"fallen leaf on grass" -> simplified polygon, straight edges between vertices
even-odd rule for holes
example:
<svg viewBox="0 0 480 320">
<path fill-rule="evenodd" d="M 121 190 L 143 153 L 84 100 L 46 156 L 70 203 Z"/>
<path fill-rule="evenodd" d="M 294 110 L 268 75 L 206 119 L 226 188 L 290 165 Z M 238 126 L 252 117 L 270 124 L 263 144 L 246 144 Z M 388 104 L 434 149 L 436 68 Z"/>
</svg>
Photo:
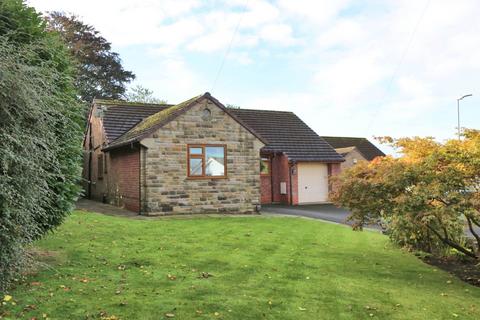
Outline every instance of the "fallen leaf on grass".
<svg viewBox="0 0 480 320">
<path fill-rule="evenodd" d="M 307 309 L 302 307 L 298 307 L 299 310 L 302 311 L 306 311 Z"/>
<path fill-rule="evenodd" d="M 23 312 L 24 311 L 26 312 L 31 311 L 36 309 L 36 305 L 27 305 L 23 308 Z"/>
<path fill-rule="evenodd" d="M 174 318 L 175 316 L 175 314 L 171 313 L 167 313 L 166 312 L 165 317 L 170 318 Z"/>
<path fill-rule="evenodd" d="M 202 272 L 199 278 L 208 278 L 213 276 L 213 275 L 207 272 Z"/>
</svg>

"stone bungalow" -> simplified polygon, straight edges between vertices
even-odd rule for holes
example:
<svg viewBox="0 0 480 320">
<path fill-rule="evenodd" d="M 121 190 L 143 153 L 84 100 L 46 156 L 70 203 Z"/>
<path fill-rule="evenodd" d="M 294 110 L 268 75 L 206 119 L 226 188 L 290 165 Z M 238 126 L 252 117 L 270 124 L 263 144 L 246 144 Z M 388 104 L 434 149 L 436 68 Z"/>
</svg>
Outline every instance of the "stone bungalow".
<svg viewBox="0 0 480 320">
<path fill-rule="evenodd" d="M 297 204 L 327 202 L 330 186 L 329 177 L 337 173 L 344 158 L 293 113 L 288 112 L 226 108 L 210 94 L 206 93 L 176 105 L 143 104 L 109 100 L 95 100 L 90 111 L 87 131 L 84 140 L 84 178 L 87 197 L 125 207 L 130 210 L 147 215 L 221 212 L 238 213 L 254 213 L 260 204 L 273 203 Z"/>
</svg>

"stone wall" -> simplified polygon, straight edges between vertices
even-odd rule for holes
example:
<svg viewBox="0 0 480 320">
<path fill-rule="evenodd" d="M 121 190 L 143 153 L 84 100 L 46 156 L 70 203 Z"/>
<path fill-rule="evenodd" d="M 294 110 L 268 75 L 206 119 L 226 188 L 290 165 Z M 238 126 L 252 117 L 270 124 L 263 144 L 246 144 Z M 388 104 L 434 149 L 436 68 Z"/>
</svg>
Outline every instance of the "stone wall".
<svg viewBox="0 0 480 320">
<path fill-rule="evenodd" d="M 253 213 L 260 202 L 260 148 L 264 146 L 258 139 L 221 109 L 206 99 L 155 132 L 152 137 L 144 139 L 140 142 L 147 148 L 142 152 L 142 203 L 144 213 L 149 215 L 168 214 L 215 213 Z M 187 176 L 187 144 L 225 144 L 227 148 L 227 177 L 223 179 L 201 178 L 192 179 Z M 201 115 L 206 107 L 211 111 L 211 118 L 204 120 Z"/>
<path fill-rule="evenodd" d="M 363 155 L 359 152 L 357 148 L 353 148 L 352 150 L 345 155 L 344 154 L 345 161 L 341 164 L 340 169 L 342 171 L 355 165 L 357 162 L 362 161 L 366 161 L 366 160 Z"/>
</svg>

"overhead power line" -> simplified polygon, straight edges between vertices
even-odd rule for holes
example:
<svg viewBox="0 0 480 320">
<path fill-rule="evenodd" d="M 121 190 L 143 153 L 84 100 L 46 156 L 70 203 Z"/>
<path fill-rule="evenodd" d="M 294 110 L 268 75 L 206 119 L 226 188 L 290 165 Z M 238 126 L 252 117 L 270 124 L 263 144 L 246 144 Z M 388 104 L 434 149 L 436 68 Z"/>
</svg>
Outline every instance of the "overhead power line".
<svg viewBox="0 0 480 320">
<path fill-rule="evenodd" d="M 248 1 L 245 4 L 245 10 L 241 13 L 237 24 L 232 34 L 232 36 L 219 68 L 216 75 L 212 86 L 210 92 L 211 90 L 212 92 L 216 85 L 224 66 L 226 60 L 230 52 L 236 35 L 238 31 L 242 21 L 244 15 L 247 10 L 250 0 L 246 0 Z"/>
<path fill-rule="evenodd" d="M 372 116 L 367 128 L 373 131 L 374 125 L 379 112 L 380 112 L 380 108 L 384 105 L 390 92 L 393 83 L 396 78 L 401 67 L 413 43 L 419 27 L 429 7 L 431 0 L 427 0 L 425 5 L 410 35 L 409 39 L 405 48 L 403 51 L 399 61 L 396 66 L 392 75 L 387 84 L 383 98 L 382 98 L 380 106 L 377 107 Z"/>
</svg>

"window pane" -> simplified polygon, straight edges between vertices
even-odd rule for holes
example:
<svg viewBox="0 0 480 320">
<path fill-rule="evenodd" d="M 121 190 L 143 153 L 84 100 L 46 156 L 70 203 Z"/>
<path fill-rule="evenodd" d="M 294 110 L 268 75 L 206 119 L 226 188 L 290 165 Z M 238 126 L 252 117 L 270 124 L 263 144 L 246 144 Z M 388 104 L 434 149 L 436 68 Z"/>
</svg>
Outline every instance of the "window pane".
<svg viewBox="0 0 480 320">
<path fill-rule="evenodd" d="M 190 147 L 190 150 L 189 151 L 191 155 L 201 155 L 202 153 L 202 148 L 200 147 Z"/>
<path fill-rule="evenodd" d="M 205 162 L 206 160 L 205 169 L 205 176 L 225 176 L 225 166 L 224 151 L 224 147 L 205 147 Z"/>
<path fill-rule="evenodd" d="M 202 159 L 200 158 L 190 158 L 189 162 L 190 170 L 190 176 L 202 176 Z"/>
</svg>

